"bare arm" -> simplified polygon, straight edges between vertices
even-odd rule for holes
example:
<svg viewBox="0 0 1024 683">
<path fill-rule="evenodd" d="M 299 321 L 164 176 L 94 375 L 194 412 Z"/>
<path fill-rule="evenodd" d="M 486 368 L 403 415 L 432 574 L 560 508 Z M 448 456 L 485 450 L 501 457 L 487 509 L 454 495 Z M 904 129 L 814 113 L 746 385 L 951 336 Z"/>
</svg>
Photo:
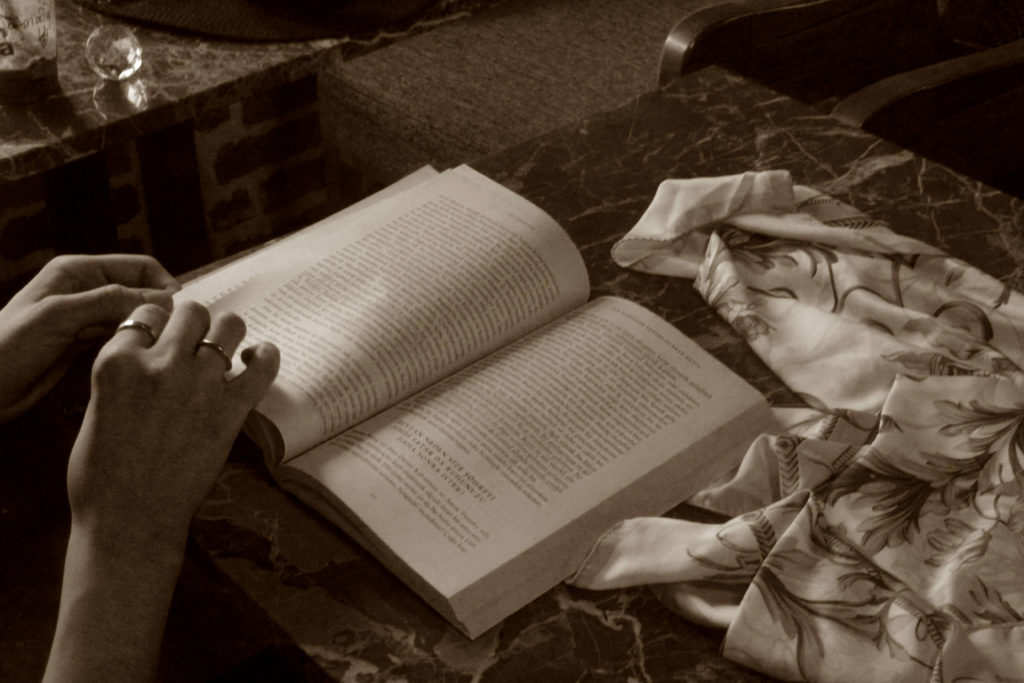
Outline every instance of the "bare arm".
<svg viewBox="0 0 1024 683">
<path fill-rule="evenodd" d="M 210 321 L 207 311 L 196 304 L 181 305 L 169 317 L 165 310 L 150 303 L 130 314 L 150 326 L 158 337 L 155 343 L 142 330 L 119 331 L 101 350 L 93 369 L 91 399 L 68 466 L 68 489 L 72 520 L 58 622 L 45 677 L 47 681 L 150 680 L 154 675 L 165 620 L 182 561 L 189 523 L 195 510 L 212 485 L 245 418 L 264 393 L 278 371 L 278 351 L 267 343 L 242 352 L 247 368 L 237 377 L 226 379 L 224 359 L 214 350 L 197 344 L 205 337 L 216 340 L 230 356 L 244 337 L 244 323 L 232 314 Z"/>
</svg>

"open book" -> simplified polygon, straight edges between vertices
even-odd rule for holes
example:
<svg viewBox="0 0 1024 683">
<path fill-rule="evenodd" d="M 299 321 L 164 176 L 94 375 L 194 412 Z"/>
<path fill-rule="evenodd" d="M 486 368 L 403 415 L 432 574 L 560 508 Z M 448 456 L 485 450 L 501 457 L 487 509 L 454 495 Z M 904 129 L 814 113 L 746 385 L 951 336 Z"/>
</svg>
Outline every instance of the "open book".
<svg viewBox="0 0 1024 683">
<path fill-rule="evenodd" d="M 341 527 L 464 633 L 473 638 L 575 572 L 601 533 L 627 517 L 662 514 L 735 465 L 755 436 L 770 428 L 769 408 L 757 391 L 664 320 L 625 298 L 603 297 L 591 301 L 585 261 L 561 227 L 532 203 L 466 167 L 438 174 L 424 171 L 367 204 L 340 213 L 193 282 L 177 295 L 241 314 L 248 324 L 247 343 L 267 338 L 279 346 L 283 356 L 279 377 L 247 425 L 279 484 Z"/>
</svg>

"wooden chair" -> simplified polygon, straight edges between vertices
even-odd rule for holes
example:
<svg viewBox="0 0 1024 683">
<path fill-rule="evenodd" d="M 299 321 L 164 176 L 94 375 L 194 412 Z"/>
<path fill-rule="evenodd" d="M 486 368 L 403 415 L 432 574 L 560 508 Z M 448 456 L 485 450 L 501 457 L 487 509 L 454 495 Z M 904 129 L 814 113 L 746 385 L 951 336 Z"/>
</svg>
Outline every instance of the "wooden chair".
<svg viewBox="0 0 1024 683">
<path fill-rule="evenodd" d="M 955 0 L 763 0 L 725 4 L 692 14 L 675 25 L 664 44 L 659 77 L 663 83 L 679 75 L 712 63 L 723 66 L 941 163 L 1012 194 L 1024 197 L 1024 137 L 1016 134 L 1024 104 L 1024 14 L 1007 0 L 970 0 L 969 14 L 950 13 Z"/>
<path fill-rule="evenodd" d="M 832 116 L 881 136 L 1010 194 L 1024 198 L 1024 136 L 1020 133 L 1021 119 L 1024 114 L 1024 38 L 1004 45 L 886 78 L 845 97 L 831 112 Z"/>
</svg>

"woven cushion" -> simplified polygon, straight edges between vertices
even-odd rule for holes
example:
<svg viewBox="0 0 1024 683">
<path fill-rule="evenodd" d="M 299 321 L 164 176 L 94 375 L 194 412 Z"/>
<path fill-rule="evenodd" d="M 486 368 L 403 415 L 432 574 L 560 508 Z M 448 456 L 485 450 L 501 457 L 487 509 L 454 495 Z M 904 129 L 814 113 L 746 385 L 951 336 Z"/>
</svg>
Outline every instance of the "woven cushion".
<svg viewBox="0 0 1024 683">
<path fill-rule="evenodd" d="M 509 0 L 463 21 L 449 24 L 345 63 L 337 56 L 328 58 L 321 73 L 321 98 L 327 138 L 344 164 L 379 182 L 388 182 L 427 162 L 443 168 L 474 159 L 600 111 L 612 108 L 656 85 L 661 46 L 672 25 L 688 13 L 717 0 Z"/>
</svg>

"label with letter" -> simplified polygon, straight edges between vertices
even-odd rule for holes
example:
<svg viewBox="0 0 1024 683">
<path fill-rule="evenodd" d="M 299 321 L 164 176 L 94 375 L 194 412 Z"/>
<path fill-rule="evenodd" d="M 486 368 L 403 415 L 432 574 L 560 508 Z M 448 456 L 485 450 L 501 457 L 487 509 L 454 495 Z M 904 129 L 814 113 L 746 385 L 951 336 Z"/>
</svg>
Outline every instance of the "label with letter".
<svg viewBox="0 0 1024 683">
<path fill-rule="evenodd" d="M 57 63 L 56 18 L 54 0 L 5 0 L 0 11 L 0 98 L 6 101 L 28 101 L 38 98 L 55 87 L 57 80 Z"/>
</svg>

